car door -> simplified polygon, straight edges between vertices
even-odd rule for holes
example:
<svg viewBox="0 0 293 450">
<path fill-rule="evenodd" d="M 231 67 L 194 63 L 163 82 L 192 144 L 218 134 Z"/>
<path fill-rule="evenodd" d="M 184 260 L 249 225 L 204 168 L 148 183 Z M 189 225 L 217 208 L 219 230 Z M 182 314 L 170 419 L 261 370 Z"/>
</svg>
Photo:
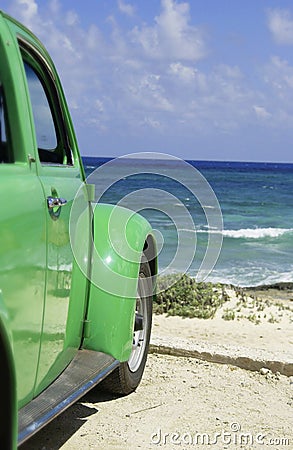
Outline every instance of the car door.
<svg viewBox="0 0 293 450">
<path fill-rule="evenodd" d="M 33 396 L 39 357 L 42 327 L 46 272 L 46 240 L 45 236 L 46 224 L 43 189 L 36 172 L 36 168 L 30 164 L 29 153 L 31 141 L 29 124 L 22 119 L 28 115 L 27 106 L 18 66 L 11 63 L 0 44 L 0 201 L 1 206 L 0 223 L 0 307 L 1 319 L 5 320 L 9 331 L 15 366 L 18 405 L 21 406 L 28 402 Z M 17 79 L 19 92 L 12 88 Z"/>
<path fill-rule="evenodd" d="M 56 81 L 57 77 L 49 63 L 40 57 L 36 49 L 25 41 L 21 41 L 21 50 L 28 87 L 34 122 L 36 146 L 36 163 L 39 179 L 43 189 L 44 203 L 46 207 L 46 236 L 47 248 L 45 300 L 42 336 L 39 364 L 35 394 L 39 392 L 60 374 L 73 357 L 81 342 L 82 328 L 82 320 L 84 316 L 86 297 L 86 277 L 79 277 L 79 282 L 75 282 L 80 270 L 76 266 L 71 246 L 69 231 L 70 214 L 75 196 L 84 183 L 75 141 L 70 125 L 67 108 L 61 91 Z M 83 231 L 87 240 L 89 229 L 85 227 Z M 84 196 L 85 208 L 88 208 L 88 202 Z"/>
</svg>

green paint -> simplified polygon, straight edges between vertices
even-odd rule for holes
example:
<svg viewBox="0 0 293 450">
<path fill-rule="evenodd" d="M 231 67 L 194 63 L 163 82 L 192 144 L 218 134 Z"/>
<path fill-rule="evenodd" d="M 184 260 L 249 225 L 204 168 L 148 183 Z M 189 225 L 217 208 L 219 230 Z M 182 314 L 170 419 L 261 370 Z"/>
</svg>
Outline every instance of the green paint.
<svg viewBox="0 0 293 450">
<path fill-rule="evenodd" d="M 1 369 L 10 381 L 10 386 L 3 391 L 1 408 L 8 412 L 4 428 L 13 441 L 9 448 L 16 448 L 17 436 L 17 409 L 25 405 L 57 378 L 81 347 L 106 352 L 121 361 L 127 360 L 131 352 L 138 270 L 146 239 L 152 235 L 151 227 L 144 218 L 125 209 L 106 205 L 95 205 L 91 203 L 94 197 L 94 186 L 86 185 L 84 172 L 72 123 L 58 75 L 48 53 L 34 35 L 17 22 L 0 12 L 0 94 L 3 101 L 0 143 L 0 200 L 1 204 L 0 227 L 0 305 Z M 56 133 L 56 149 L 46 149 L 46 140 L 40 132 L 34 103 L 32 82 L 24 68 L 24 62 L 29 65 L 36 80 L 41 79 L 41 86 L 45 86 Z M 66 199 L 67 204 L 48 209 L 47 197 Z"/>
</svg>

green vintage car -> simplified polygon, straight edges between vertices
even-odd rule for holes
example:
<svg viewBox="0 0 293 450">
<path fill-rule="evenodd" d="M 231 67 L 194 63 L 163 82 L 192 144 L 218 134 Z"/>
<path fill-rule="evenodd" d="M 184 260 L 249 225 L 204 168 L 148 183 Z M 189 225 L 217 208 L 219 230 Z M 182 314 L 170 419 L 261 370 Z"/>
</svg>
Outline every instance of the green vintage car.
<svg viewBox="0 0 293 450">
<path fill-rule="evenodd" d="M 49 55 L 36 37 L 28 29 L 0 11 L 0 195 L 1 203 L 0 226 L 0 347 L 1 369 L 0 449 L 14 449 L 70 405 L 101 381 L 108 390 L 127 395 L 138 386 L 145 366 L 150 336 L 154 281 L 157 269 L 155 241 L 151 227 L 143 217 L 123 208 L 94 202 L 94 187 L 87 184 L 72 124 L 58 75 Z"/>
</svg>

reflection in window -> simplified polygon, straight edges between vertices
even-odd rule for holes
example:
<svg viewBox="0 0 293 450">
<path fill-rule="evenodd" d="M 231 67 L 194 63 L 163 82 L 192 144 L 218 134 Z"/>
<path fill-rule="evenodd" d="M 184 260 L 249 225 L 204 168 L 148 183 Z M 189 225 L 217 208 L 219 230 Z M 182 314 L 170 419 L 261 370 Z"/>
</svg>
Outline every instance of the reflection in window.
<svg viewBox="0 0 293 450">
<path fill-rule="evenodd" d="M 0 84 L 0 163 L 9 163 L 13 162 L 13 159 L 11 153 L 11 148 L 9 144 L 7 136 L 8 134 L 7 124 L 8 126 L 5 107 L 5 102 L 3 90 L 1 83 Z"/>
<path fill-rule="evenodd" d="M 38 148 L 41 150 L 54 151 L 57 147 L 57 138 L 53 118 L 46 94 L 40 81 L 34 70 L 25 62 L 25 68 L 33 111 L 36 135 Z"/>
</svg>

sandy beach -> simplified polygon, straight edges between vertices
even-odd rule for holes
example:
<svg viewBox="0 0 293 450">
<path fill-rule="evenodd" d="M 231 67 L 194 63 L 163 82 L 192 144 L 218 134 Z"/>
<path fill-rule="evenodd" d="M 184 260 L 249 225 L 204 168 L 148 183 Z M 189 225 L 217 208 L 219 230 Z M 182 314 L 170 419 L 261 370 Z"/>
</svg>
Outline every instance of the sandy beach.
<svg viewBox="0 0 293 450">
<path fill-rule="evenodd" d="M 39 450 L 120 449 L 191 448 L 214 448 L 244 450 L 267 448 L 289 449 L 293 447 L 292 423 L 293 403 L 293 378 L 268 371 L 248 371 L 232 365 L 210 363 L 194 358 L 155 354 L 150 354 L 143 379 L 136 392 L 126 397 L 117 397 L 95 390 L 89 393 L 76 404 L 55 420 L 23 446 L 22 450 Z M 259 349 L 279 354 L 293 355 L 292 298 L 292 289 L 267 290 L 262 288 L 240 293 L 230 288 L 228 292 L 230 299 L 218 310 L 214 319 L 186 319 L 155 314 L 153 322 L 153 337 L 187 340 L 209 344 L 242 346 L 248 352 Z M 222 316 L 227 314 L 227 309 L 235 314 L 234 320 L 224 320 Z"/>
<path fill-rule="evenodd" d="M 291 287 L 280 285 L 280 287 L 235 288 L 229 287 L 225 288 L 230 299 L 220 307 L 212 319 L 184 318 L 176 316 L 154 315 L 153 322 L 153 335 L 189 339 L 206 343 L 239 346 L 275 352 L 283 352 L 291 355 L 293 360 L 293 292 Z"/>
</svg>

